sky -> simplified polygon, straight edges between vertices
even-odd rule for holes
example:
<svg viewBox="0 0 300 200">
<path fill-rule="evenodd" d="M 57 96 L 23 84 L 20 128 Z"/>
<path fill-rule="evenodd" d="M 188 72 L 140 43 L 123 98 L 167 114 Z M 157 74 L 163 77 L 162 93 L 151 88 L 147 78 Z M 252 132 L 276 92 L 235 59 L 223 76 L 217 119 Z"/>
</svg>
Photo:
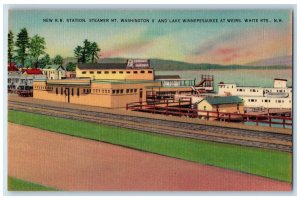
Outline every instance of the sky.
<svg viewBox="0 0 300 200">
<path fill-rule="evenodd" d="M 292 55 L 292 12 L 288 10 L 127 10 L 89 10 L 85 9 L 79 10 L 47 10 L 9 10 L 9 29 L 16 35 L 23 27 L 27 28 L 30 38 L 36 34 L 45 38 L 46 44 L 46 52 L 52 57 L 58 54 L 64 57 L 74 57 L 73 51 L 77 45 L 82 45 L 84 38 L 97 43 L 101 49 L 100 58 L 118 57 L 129 58 L 154 58 L 172 60 L 194 63 L 237 64 L 245 64 L 260 60 Z M 183 22 L 184 19 L 206 19 L 217 20 L 217 22 Z M 122 19 L 146 19 L 150 22 L 121 22 Z M 110 22 L 89 22 L 90 19 L 108 19 Z M 62 19 L 64 22 L 45 22 L 45 19 Z M 67 19 L 85 19 L 85 22 L 68 22 Z M 259 21 L 245 22 L 244 19 L 254 19 Z M 268 22 L 260 21 L 268 18 Z M 233 19 L 238 19 L 234 22 L 229 22 Z M 110 20 L 117 19 L 116 23 Z M 180 19 L 176 21 L 172 19 Z"/>
</svg>

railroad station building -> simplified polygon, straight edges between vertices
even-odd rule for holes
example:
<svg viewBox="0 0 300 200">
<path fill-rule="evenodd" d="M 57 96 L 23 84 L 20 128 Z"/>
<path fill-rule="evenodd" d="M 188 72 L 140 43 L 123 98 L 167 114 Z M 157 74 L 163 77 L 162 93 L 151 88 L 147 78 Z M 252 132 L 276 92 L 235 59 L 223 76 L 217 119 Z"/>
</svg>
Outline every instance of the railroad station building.
<svg viewBox="0 0 300 200">
<path fill-rule="evenodd" d="M 97 106 L 111 108 L 125 108 L 127 103 L 153 101 L 153 96 L 155 95 L 154 100 L 160 98 L 173 98 L 175 94 L 188 93 L 192 93 L 193 92 L 191 87 L 194 81 L 181 80 L 187 84 L 172 86 L 163 86 L 161 79 L 155 79 L 155 74 L 154 70 L 150 65 L 150 60 L 129 60 L 125 63 L 104 63 L 82 64 L 78 64 L 76 68 L 76 78 L 56 80 L 38 80 L 33 83 L 33 97 L 39 99 L 40 99 L 86 105 Z"/>
</svg>

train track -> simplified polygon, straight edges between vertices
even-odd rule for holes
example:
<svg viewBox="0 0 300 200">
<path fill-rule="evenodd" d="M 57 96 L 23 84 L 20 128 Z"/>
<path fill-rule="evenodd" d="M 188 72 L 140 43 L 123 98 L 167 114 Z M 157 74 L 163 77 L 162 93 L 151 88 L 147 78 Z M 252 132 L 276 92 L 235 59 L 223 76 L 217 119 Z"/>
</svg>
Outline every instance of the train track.
<svg viewBox="0 0 300 200">
<path fill-rule="evenodd" d="M 16 110 L 40 114 L 57 117 L 77 120 L 115 126 L 159 134 L 171 135 L 172 136 L 189 138 L 225 143 L 276 150 L 288 152 L 292 152 L 292 136 L 284 134 L 264 132 L 232 128 L 205 125 L 156 119 L 150 118 L 123 115 L 78 109 L 54 106 L 9 100 L 8 108 L 11 110 Z"/>
</svg>

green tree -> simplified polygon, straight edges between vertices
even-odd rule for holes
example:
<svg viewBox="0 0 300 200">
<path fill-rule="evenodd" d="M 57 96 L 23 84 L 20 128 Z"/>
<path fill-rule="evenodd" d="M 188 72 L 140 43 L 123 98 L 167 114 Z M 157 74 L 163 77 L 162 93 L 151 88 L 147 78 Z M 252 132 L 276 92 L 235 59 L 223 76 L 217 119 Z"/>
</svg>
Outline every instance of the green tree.
<svg viewBox="0 0 300 200">
<path fill-rule="evenodd" d="M 90 50 L 89 52 L 91 57 L 91 62 L 94 63 L 94 61 L 98 61 L 99 58 L 98 53 L 99 51 L 100 53 L 100 48 L 98 46 L 96 42 L 92 42 L 94 43 L 91 43 Z"/>
<path fill-rule="evenodd" d="M 93 63 L 99 59 L 98 52 L 100 52 L 100 50 L 96 42 L 91 42 L 86 39 L 83 42 L 83 46 L 79 46 L 79 45 L 74 49 L 74 53 L 78 63 L 88 63 L 92 62 Z"/>
<path fill-rule="evenodd" d="M 44 68 L 46 67 L 44 66 L 51 64 L 51 60 L 49 54 L 44 54 L 46 55 L 42 57 L 39 62 L 39 67 Z"/>
<path fill-rule="evenodd" d="M 84 45 L 82 51 L 82 62 L 84 63 L 88 63 L 90 59 L 90 50 L 91 42 L 86 39 L 85 39 L 83 43 L 84 43 Z"/>
<path fill-rule="evenodd" d="M 63 63 L 63 57 L 59 55 L 56 55 L 53 60 L 53 63 L 58 65 L 62 65 Z"/>
<path fill-rule="evenodd" d="M 37 68 L 39 60 L 39 56 L 43 54 L 45 54 L 45 44 L 46 46 L 45 40 L 44 38 L 37 35 L 35 35 L 30 39 L 29 48 L 29 53 L 30 55 L 33 59 L 34 64 L 35 68 Z"/>
<path fill-rule="evenodd" d="M 32 67 L 33 62 L 34 64 L 34 59 L 31 55 L 27 55 L 27 56 L 24 63 L 24 67 L 25 67 L 27 68 Z"/>
<path fill-rule="evenodd" d="M 29 46 L 29 40 L 28 33 L 26 28 L 23 28 L 17 36 L 16 44 L 15 44 L 17 48 L 16 50 L 17 56 L 16 54 L 16 58 L 24 67 L 26 58 L 28 55 L 27 50 Z"/>
<path fill-rule="evenodd" d="M 8 60 L 10 66 L 11 64 L 13 59 L 14 43 L 14 35 L 12 31 L 9 31 L 8 36 Z"/>
<path fill-rule="evenodd" d="M 75 57 L 77 58 L 77 63 L 82 63 L 82 47 L 81 46 L 77 46 L 74 50 Z"/>
<path fill-rule="evenodd" d="M 76 67 L 76 63 L 70 62 L 69 62 L 66 67 L 66 70 L 69 71 L 75 71 Z"/>
</svg>

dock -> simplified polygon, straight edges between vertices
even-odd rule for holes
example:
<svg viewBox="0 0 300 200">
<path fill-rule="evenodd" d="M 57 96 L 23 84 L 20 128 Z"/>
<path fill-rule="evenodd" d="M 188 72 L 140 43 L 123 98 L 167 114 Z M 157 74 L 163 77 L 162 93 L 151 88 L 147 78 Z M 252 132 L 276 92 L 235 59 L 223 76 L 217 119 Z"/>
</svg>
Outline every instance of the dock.
<svg viewBox="0 0 300 200">
<path fill-rule="evenodd" d="M 247 114 L 255 116 L 284 116 L 288 117 L 292 116 L 292 112 L 291 109 L 266 109 L 266 110 L 247 112 Z"/>
</svg>

